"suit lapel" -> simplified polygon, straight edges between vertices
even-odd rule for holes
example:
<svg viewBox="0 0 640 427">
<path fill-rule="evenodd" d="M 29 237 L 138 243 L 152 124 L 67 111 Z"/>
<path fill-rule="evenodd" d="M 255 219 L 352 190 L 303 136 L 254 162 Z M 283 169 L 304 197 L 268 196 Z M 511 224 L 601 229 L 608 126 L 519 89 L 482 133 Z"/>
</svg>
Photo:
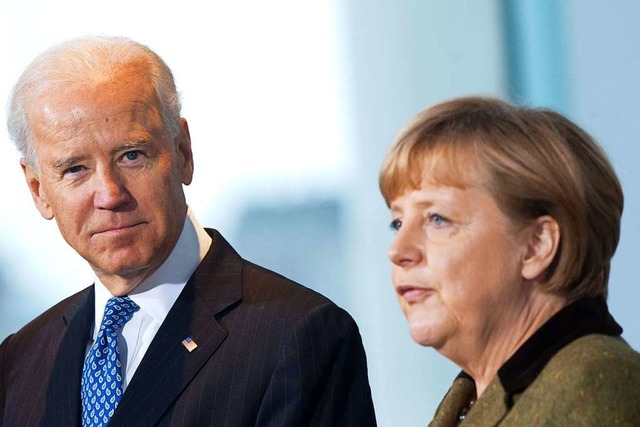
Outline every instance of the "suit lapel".
<svg viewBox="0 0 640 427">
<path fill-rule="evenodd" d="M 220 234 L 208 229 L 213 239 L 211 248 L 192 276 L 162 324 L 131 381 L 111 421 L 110 426 L 150 425 L 156 422 L 226 338 L 227 334 L 214 316 L 241 299 L 241 282 L 242 260 Z M 198 346 L 193 352 L 189 352 L 181 342 L 189 336 Z"/>
<path fill-rule="evenodd" d="M 77 299 L 64 310 L 63 320 L 66 326 L 66 330 L 56 353 L 47 395 L 47 399 L 43 421 L 46 425 L 67 426 L 80 426 L 81 404 L 80 394 L 82 369 L 94 313 L 94 290 L 92 286 L 80 294 Z"/>
</svg>

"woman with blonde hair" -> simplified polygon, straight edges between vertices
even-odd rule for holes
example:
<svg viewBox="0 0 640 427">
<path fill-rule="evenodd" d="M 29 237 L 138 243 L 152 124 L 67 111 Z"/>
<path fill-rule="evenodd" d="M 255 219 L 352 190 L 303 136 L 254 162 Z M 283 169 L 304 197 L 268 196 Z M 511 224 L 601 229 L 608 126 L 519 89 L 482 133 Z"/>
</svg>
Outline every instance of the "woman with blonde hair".
<svg viewBox="0 0 640 427">
<path fill-rule="evenodd" d="M 606 302 L 610 263 L 619 240 L 623 198 L 621 186 L 605 154 L 589 135 L 565 117 L 552 111 L 513 106 L 495 99 L 472 97 L 452 100 L 424 110 L 401 132 L 385 158 L 380 175 L 380 189 L 391 211 L 395 239 L 389 249 L 393 284 L 414 341 L 432 347 L 463 369 L 435 413 L 433 426 L 548 425 L 640 425 L 640 355 L 620 337 L 622 330 L 609 313 Z"/>
</svg>

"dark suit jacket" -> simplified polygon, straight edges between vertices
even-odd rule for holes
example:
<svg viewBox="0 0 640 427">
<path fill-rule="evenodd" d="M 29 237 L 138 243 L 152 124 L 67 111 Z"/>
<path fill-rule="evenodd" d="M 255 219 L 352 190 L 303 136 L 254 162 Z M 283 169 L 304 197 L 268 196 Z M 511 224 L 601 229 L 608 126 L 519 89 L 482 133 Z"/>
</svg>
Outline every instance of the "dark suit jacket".
<svg viewBox="0 0 640 427">
<path fill-rule="evenodd" d="M 110 426 L 370 426 L 375 425 L 364 350 L 356 324 L 348 314 L 324 297 L 279 275 L 243 260 L 217 231 L 208 230 L 214 240 L 211 248 L 190 279 L 159 330 L 127 388 L 111 421 Z M 81 410 L 80 391 L 81 373 L 94 312 L 93 286 L 56 305 L 4 341 L 0 347 L 0 426 L 79 426 Z M 190 336 L 199 346 L 191 354 L 180 342 Z"/>
</svg>

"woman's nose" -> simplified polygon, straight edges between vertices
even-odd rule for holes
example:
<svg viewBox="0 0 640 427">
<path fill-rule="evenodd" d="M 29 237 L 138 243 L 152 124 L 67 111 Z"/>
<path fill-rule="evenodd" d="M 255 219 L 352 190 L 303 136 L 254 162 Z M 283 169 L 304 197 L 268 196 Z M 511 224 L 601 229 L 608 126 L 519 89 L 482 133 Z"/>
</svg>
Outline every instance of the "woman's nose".
<svg viewBox="0 0 640 427">
<path fill-rule="evenodd" d="M 407 267 L 421 263 L 425 258 L 423 243 L 423 235 L 421 230 L 414 230 L 403 225 L 398 231 L 394 240 L 391 244 L 388 250 L 388 256 L 391 261 L 398 266 Z"/>
</svg>

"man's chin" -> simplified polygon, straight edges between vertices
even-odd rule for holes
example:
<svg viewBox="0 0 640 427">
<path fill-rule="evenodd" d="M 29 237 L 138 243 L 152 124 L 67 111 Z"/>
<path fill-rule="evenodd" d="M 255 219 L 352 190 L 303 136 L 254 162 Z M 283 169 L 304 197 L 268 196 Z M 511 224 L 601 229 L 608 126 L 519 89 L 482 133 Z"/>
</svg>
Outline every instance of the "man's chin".
<svg viewBox="0 0 640 427">
<path fill-rule="evenodd" d="M 145 262 L 133 263 L 129 262 L 120 264 L 119 263 L 101 264 L 91 264 L 92 267 L 96 275 L 106 284 L 105 281 L 117 281 L 136 282 L 138 283 L 148 276 L 153 269 L 151 262 Z"/>
</svg>

